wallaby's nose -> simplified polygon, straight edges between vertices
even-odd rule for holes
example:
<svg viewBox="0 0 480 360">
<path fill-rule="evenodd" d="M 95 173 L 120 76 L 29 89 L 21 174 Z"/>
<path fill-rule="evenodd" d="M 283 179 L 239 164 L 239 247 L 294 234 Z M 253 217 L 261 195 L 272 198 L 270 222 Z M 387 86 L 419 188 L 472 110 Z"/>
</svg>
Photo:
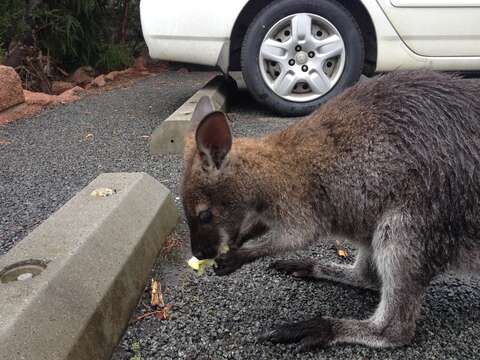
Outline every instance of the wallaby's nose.
<svg viewBox="0 0 480 360">
<path fill-rule="evenodd" d="M 209 249 L 204 249 L 193 251 L 193 255 L 198 259 L 200 260 L 207 259 L 211 259 L 215 257 L 216 253 L 216 251 L 212 248 L 207 248 Z"/>
<path fill-rule="evenodd" d="M 205 257 L 203 251 L 199 251 L 201 250 L 197 251 L 194 251 L 192 252 L 195 257 L 200 260 L 204 259 Z"/>
</svg>

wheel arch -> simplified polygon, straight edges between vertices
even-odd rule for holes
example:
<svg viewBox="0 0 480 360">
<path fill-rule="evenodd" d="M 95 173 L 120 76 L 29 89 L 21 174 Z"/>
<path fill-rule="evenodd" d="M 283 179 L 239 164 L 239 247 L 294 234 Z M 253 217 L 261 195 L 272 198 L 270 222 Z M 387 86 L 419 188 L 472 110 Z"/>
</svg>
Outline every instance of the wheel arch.
<svg viewBox="0 0 480 360">
<path fill-rule="evenodd" d="M 364 5 L 360 0 L 351 1 L 349 0 L 329 0 L 338 2 L 346 8 L 358 23 L 365 43 L 365 61 L 363 71 L 364 74 L 371 75 L 375 72 L 377 59 L 377 38 L 375 28 L 371 17 Z M 232 30 L 230 38 L 229 63 L 229 71 L 235 71 L 241 70 L 240 60 L 242 43 L 248 27 L 256 16 L 263 8 L 277 0 L 250 0 L 244 7 L 237 18 Z"/>
</svg>

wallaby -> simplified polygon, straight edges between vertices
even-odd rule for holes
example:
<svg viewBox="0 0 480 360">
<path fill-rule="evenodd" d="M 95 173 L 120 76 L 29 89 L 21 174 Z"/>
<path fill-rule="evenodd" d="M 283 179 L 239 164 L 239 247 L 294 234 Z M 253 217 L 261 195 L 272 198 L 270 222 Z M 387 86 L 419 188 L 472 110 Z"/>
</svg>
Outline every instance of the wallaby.
<svg viewBox="0 0 480 360">
<path fill-rule="evenodd" d="M 273 268 L 295 276 L 331 280 L 382 292 L 380 302 L 374 314 L 366 320 L 340 319 L 318 316 L 314 319 L 281 326 L 264 334 L 261 339 L 284 343 L 299 342 L 299 351 L 339 343 L 357 343 L 375 347 L 400 346 L 411 342 L 425 291 L 433 277 L 447 271 L 480 272 L 480 86 L 454 76 L 427 71 L 391 73 L 356 85 L 323 105 L 317 111 L 283 130 L 262 137 L 233 139 L 226 114 L 214 110 L 206 97 L 200 101 L 193 115 L 196 128 L 186 137 L 183 189 L 183 203 L 190 230 L 192 253 L 200 259 L 217 257 L 217 275 L 225 275 L 258 258 L 305 247 L 318 241 L 340 236 L 352 242 L 358 249 L 354 265 L 325 264 L 312 260 L 282 260 L 272 263 Z M 231 251 L 220 255 L 218 250 L 226 242 Z M 274 232 L 271 237 L 254 238 L 268 230 Z"/>
</svg>

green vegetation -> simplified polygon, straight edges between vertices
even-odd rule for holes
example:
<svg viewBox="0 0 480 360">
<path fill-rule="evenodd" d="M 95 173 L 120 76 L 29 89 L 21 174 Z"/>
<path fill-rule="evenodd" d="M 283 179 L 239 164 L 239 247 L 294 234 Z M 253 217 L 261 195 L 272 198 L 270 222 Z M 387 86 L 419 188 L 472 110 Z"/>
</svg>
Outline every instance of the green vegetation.
<svg viewBox="0 0 480 360">
<path fill-rule="evenodd" d="M 4 53 L 6 52 L 6 48 L 11 39 L 15 39 L 17 37 L 21 37 L 26 30 L 24 18 L 25 14 L 25 1 L 19 0 L 2 0 L 0 3 L 0 44 L 3 46 L 0 46 Z"/>
<path fill-rule="evenodd" d="M 39 47 L 65 66 L 66 70 L 70 70 L 81 65 L 94 65 L 99 57 L 100 47 L 105 37 L 103 33 L 104 11 L 100 6 L 97 1 L 93 0 L 73 1 L 50 1 L 38 7 L 32 15 L 35 32 L 38 42 Z"/>
<path fill-rule="evenodd" d="M 3 63 L 3 62 L 5 58 L 6 53 L 2 46 L 2 44 L 0 44 L 0 64 Z"/>
<path fill-rule="evenodd" d="M 46 60 L 50 67 L 52 63 L 63 72 L 71 72 L 81 66 L 88 65 L 102 71 L 119 70 L 132 65 L 134 55 L 138 55 L 144 46 L 139 17 L 139 0 L 1 0 L 0 5 L 0 61 L 17 68 L 22 74 L 38 73 L 38 69 L 45 67 Z M 51 70 L 46 77 L 52 77 Z"/>
<path fill-rule="evenodd" d="M 10 44 L 20 38 L 24 37 L 26 23 L 24 19 L 26 15 L 26 5 L 25 1 L 19 0 L 2 0 L 0 3 L 0 64 L 4 64 L 7 59 L 7 50 Z M 26 78 L 24 82 L 28 81 Z"/>
<path fill-rule="evenodd" d="M 96 65 L 98 69 L 109 71 L 114 70 L 118 70 L 123 69 L 132 65 L 133 61 L 133 57 L 131 49 L 126 46 L 122 44 L 108 44 L 110 45 L 103 46 L 100 50 L 100 55 Z"/>
</svg>

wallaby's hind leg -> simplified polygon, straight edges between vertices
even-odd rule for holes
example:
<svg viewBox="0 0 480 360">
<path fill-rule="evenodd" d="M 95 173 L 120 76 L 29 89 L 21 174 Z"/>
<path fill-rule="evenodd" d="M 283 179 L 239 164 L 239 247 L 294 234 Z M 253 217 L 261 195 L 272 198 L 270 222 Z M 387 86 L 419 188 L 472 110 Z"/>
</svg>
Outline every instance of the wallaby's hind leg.
<svg viewBox="0 0 480 360">
<path fill-rule="evenodd" d="M 382 285 L 381 290 L 381 300 L 374 314 L 366 320 L 338 319 L 320 316 L 314 319 L 281 326 L 276 329 L 265 334 L 259 339 L 282 343 L 299 342 L 299 350 L 305 351 L 316 347 L 330 345 L 336 343 L 356 343 L 376 347 L 389 347 L 407 344 L 412 340 L 415 330 L 415 323 L 419 313 L 423 299 L 423 295 L 431 277 L 425 273 L 423 254 L 416 246 L 419 242 L 416 236 L 415 225 L 408 216 L 399 213 L 386 217 L 378 227 L 373 240 L 373 259 L 378 270 Z"/>
<path fill-rule="evenodd" d="M 298 277 L 303 277 L 328 280 L 343 283 L 351 286 L 375 290 L 379 289 L 378 277 L 376 273 L 372 258 L 370 249 L 361 247 L 358 252 L 354 265 L 348 265 L 333 263 L 328 263 L 322 264 L 310 259 L 292 260 L 281 260 L 273 262 L 271 267 L 279 271 Z"/>
</svg>

